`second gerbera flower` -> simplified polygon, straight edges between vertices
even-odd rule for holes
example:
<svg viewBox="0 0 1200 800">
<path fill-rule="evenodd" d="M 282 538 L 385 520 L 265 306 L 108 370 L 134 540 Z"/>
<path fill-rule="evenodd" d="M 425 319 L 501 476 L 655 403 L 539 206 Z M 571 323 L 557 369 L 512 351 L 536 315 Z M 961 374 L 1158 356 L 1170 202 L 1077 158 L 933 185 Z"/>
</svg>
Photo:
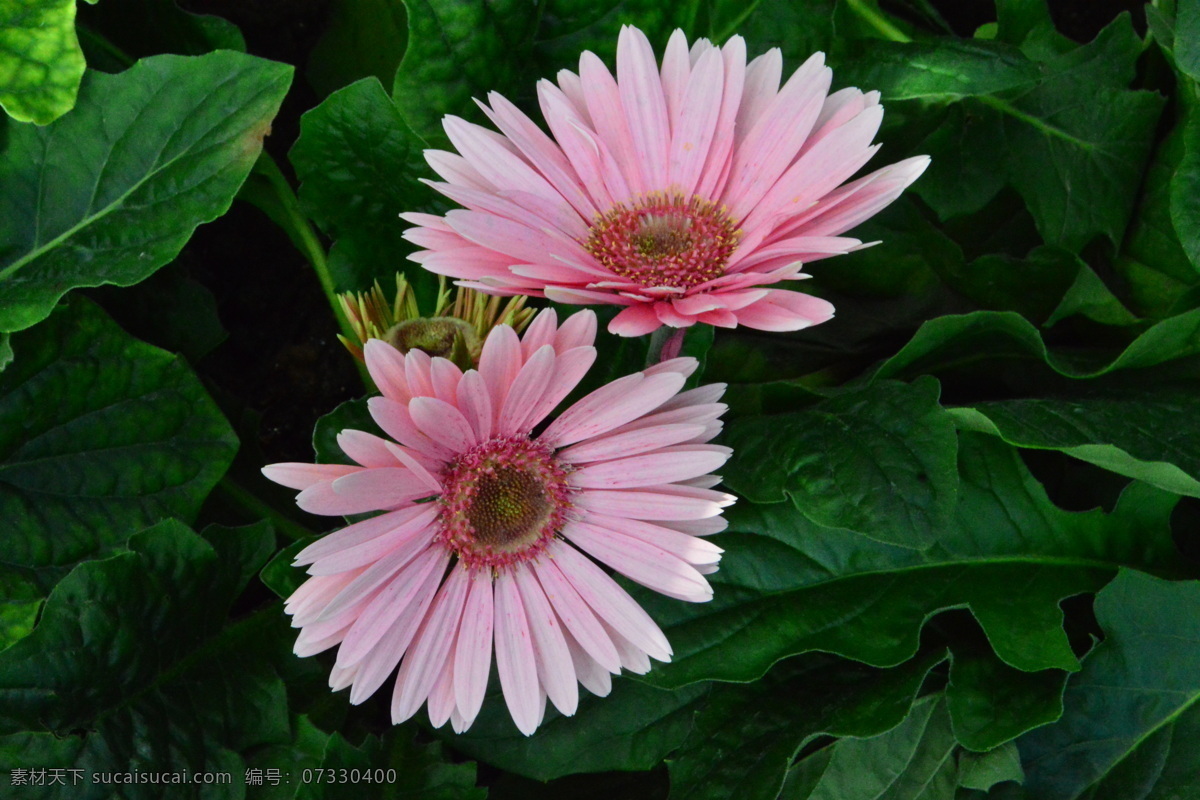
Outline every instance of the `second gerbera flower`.
<svg viewBox="0 0 1200 800">
<path fill-rule="evenodd" d="M 518 729 L 530 735 L 541 722 L 547 698 L 565 715 L 575 713 L 579 683 L 598 695 L 608 694 L 612 672 L 647 672 L 650 658 L 668 661 L 672 650 L 657 624 L 587 555 L 658 592 L 687 601 L 707 601 L 713 594 L 702 574 L 715 570 L 722 550 L 699 537 L 724 529 L 719 513 L 734 498 L 711 488 L 730 450 L 707 443 L 720 431 L 722 385 L 680 391 L 697 362 L 687 357 L 667 361 L 604 386 L 581 399 L 542 429 L 542 422 L 577 385 L 594 360 L 595 314 L 580 311 L 559 327 L 553 310 L 545 310 L 520 338 L 507 324 L 493 329 L 484 344 L 478 370 L 462 371 L 448 360 L 412 350 L 405 355 L 378 339 L 365 346 L 366 365 L 383 394 L 368 403 L 372 416 L 392 441 L 353 429 L 341 432 L 338 443 L 356 465 L 278 463 L 263 469 L 268 478 L 301 491 L 296 502 L 308 512 L 331 515 L 385 512 L 321 538 L 296 557 L 312 576 L 286 601 L 295 626 L 302 628 L 294 650 L 303 657 L 338 646 L 331 687 L 351 687 L 351 703 L 372 696 L 399 664 L 392 701 L 393 721 L 405 721 L 427 702 L 433 725 L 465 730 L 480 710 L 494 653 L 501 689 Z"/>
<path fill-rule="evenodd" d="M 611 332 L 639 336 L 664 325 L 684 327 L 700 322 L 726 327 L 744 326 L 771 331 L 795 330 L 830 319 L 833 309 L 827 301 L 797 292 L 762 287 L 779 281 L 800 279 L 804 262 L 849 252 L 863 243 L 841 235 L 891 203 L 927 167 L 928 157 L 910 158 L 843 185 L 879 148 L 871 143 L 883 116 L 877 93 L 850 88 L 829 94 L 831 73 L 817 53 L 781 87 L 782 57 L 777 48 L 747 64 L 744 40 L 734 36 L 720 49 L 702 39 L 689 48 L 682 32 L 674 32 L 659 65 L 645 35 L 625 26 L 619 38 L 616 78 L 591 51 L 581 56 L 579 73 L 560 71 L 557 84 L 542 80 L 537 93 L 552 139 L 508 101 L 493 92 L 483 109 L 503 135 L 449 116 L 444 128 L 458 152 L 428 151 L 427 160 L 444 181 L 430 185 L 465 207 L 440 217 L 417 213 L 401 215 L 417 226 L 405 236 L 424 250 L 411 257 L 429 269 L 491 293 L 535 295 L 573 304 L 614 304 L 626 307 L 610 323 Z"/>
</svg>

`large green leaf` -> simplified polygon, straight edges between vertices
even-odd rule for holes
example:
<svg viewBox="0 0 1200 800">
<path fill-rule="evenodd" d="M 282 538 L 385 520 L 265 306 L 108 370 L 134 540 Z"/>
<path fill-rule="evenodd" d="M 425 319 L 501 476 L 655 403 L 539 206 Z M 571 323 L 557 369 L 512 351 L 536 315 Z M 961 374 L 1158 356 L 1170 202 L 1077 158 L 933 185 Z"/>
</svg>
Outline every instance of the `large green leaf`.
<svg viewBox="0 0 1200 800">
<path fill-rule="evenodd" d="M 1195 796 L 1200 789 L 1200 752 L 1195 745 L 1200 735 L 1200 589 L 1200 581 L 1169 583 L 1132 570 L 1125 570 L 1096 598 L 1095 613 L 1106 638 L 1085 661 L 1082 671 L 1069 682 L 1064 699 L 1065 713 L 1057 724 L 1032 732 L 1018 741 L 1026 768 L 1031 796 L 1048 800 L 1071 800 L 1078 797 L 1165 800 Z"/>
<path fill-rule="evenodd" d="M 831 659 L 817 660 L 816 664 L 784 662 L 759 682 L 743 686 L 715 686 L 705 707 L 697 716 L 694 730 L 670 763 L 673 800 L 722 800 L 736 796 L 740 800 L 773 800 L 779 792 L 789 766 L 803 747 L 821 734 L 867 737 L 877 735 L 901 723 L 930 669 L 944 658 L 944 652 L 931 654 L 892 670 L 875 670 Z"/>
<path fill-rule="evenodd" d="M 674 648 L 673 662 L 656 666 L 644 679 L 665 687 L 709 679 L 743 681 L 756 679 L 782 657 L 814 650 L 834 653 L 876 666 L 894 666 L 914 656 L 924 621 L 942 610 L 966 607 L 975 615 L 1000 659 L 1021 671 L 1079 668 L 1062 626 L 1061 599 L 1101 588 L 1124 563 L 1166 571 L 1178 569 L 1167 521 L 1178 497 L 1135 483 L 1123 495 L 1114 512 L 1066 512 L 1053 505 L 1011 448 L 991 437 L 966 433 L 960 436 L 959 465 L 961 477 L 956 515 L 925 552 L 879 543 L 852 532 L 818 526 L 786 503 L 770 505 L 738 504 L 727 512 L 731 531 L 715 539 L 726 551 L 719 571 L 711 576 L 716 598 L 706 604 L 684 604 L 635 588 L 633 593 L 663 627 Z"/>
<path fill-rule="evenodd" d="M 86 66 L 75 32 L 75 0 L 12 0 L 0 7 L 0 104 L 14 119 L 43 125 L 48 124 L 72 108 Z"/>
<path fill-rule="evenodd" d="M 950 411 L 962 427 L 996 435 L 1019 447 L 1060 450 L 1071 456 L 1176 493 L 1200 498 L 1200 442 L 1189 424 L 1200 416 L 1200 402 L 1194 390 L 1162 389 L 1132 392 L 1086 395 L 1076 398 L 1035 398 L 986 402 Z"/>
<path fill-rule="evenodd" d="M 183 360 L 127 336 L 92 303 L 79 299 L 58 310 L 39 327 L 13 335 L 14 363 L 0 375 L 0 518 L 5 519 L 5 566 L 22 570 L 47 587 L 77 561 L 104 555 L 135 531 L 169 517 L 190 519 L 231 462 L 238 444 L 228 424 Z"/>
<path fill-rule="evenodd" d="M 1160 321 L 1146 330 L 1115 357 L 1108 349 L 1050 351 L 1035 327 L 1018 314 L 1010 312 L 978 311 L 969 314 L 944 316 L 927 321 L 900 351 L 882 363 L 873 375 L 873 380 L 899 378 L 930 373 L 938 373 L 982 362 L 1041 362 L 1060 376 L 1083 379 L 1100 377 L 1119 370 L 1153 367 L 1177 359 L 1200 354 L 1200 311 L 1191 311 Z M 1028 363 L 1021 366 L 1029 372 Z"/>
<path fill-rule="evenodd" d="M 397 217 L 403 211 L 427 210 L 433 193 L 418 180 L 429 172 L 422 156 L 423 145 L 406 124 L 376 78 L 366 78 L 336 92 L 301 119 L 301 134 L 289 156 L 302 183 L 299 194 L 303 208 L 335 242 L 329 258 L 337 290 L 367 290 L 375 279 L 390 290 L 396 272 L 405 268 L 404 255 L 413 248 L 400 237 L 407 224 Z M 410 264 L 410 281 L 430 282 L 429 274 Z"/>
<path fill-rule="evenodd" d="M 204 539 L 177 521 L 167 521 L 130 538 L 128 551 L 79 566 L 52 591 L 35 631 L 0 655 L 0 761 L 6 764 L 81 769 L 84 782 L 47 788 L 42 797 L 108 798 L 113 788 L 89 779 L 96 772 L 177 772 L 217 771 L 234 773 L 238 784 L 179 789 L 178 797 L 241 797 L 242 754 L 289 738 L 285 689 L 274 664 L 286 651 L 286 624 L 276 604 L 230 625 L 225 618 L 235 598 L 271 551 L 273 537 L 265 525 L 237 529 L 209 528 Z M 124 798 L 162 798 L 162 787 L 150 784 L 124 786 Z"/>
<path fill-rule="evenodd" d="M 838 71 L 837 76 L 839 83 L 880 91 L 884 102 L 917 99 L 936 102 L 950 102 L 971 96 L 993 94 L 1001 91 L 1032 87 L 1042 77 L 1038 66 L 1018 49 L 1007 44 L 976 39 L 941 38 L 933 41 L 906 43 L 871 41 L 867 56 Z"/>
<path fill-rule="evenodd" d="M 198 225 L 224 214 L 255 161 L 290 80 L 291 67 L 238 53 L 224 51 L 196 57 L 160 56 L 144 59 L 120 75 L 87 74 L 76 107 L 70 114 L 43 129 L 30 124 L 9 124 L 0 160 L 0 330 L 21 330 L 46 317 L 59 298 L 72 288 L 105 284 L 131 285 L 173 259 Z"/>
<path fill-rule="evenodd" d="M 610 695 L 600 699 L 582 691 L 578 711 L 572 718 L 559 715 L 552 707 L 547 709 L 546 718 L 533 736 L 525 736 L 516 729 L 494 678 L 479 716 L 468 731 L 457 736 L 444 729 L 437 733 L 459 750 L 507 771 L 544 781 L 581 772 L 649 770 L 683 742 L 691 730 L 694 714 L 708 692 L 708 685 L 700 684 L 676 690 L 658 689 L 630 679 L 614 679 Z"/>
<path fill-rule="evenodd" d="M 533 36 L 539 9 L 534 4 L 507 0 L 405 0 L 408 16 L 408 46 L 395 77 L 392 95 L 403 117 L 421 137 L 430 142 L 445 142 L 440 120 L 446 114 L 474 117 L 479 113 L 473 108 L 472 97 L 484 99 L 490 90 L 511 96 L 519 86 L 521 53 L 526 53 Z"/>
<path fill-rule="evenodd" d="M 938 404 L 937 381 L 926 379 L 915 384 L 883 383 L 841 394 L 816 406 L 795 413 L 739 419 L 730 428 L 724 439 L 735 451 L 725 470 L 725 483 L 752 502 L 767 503 L 789 499 L 801 513 L 823 526 L 853 530 L 883 542 L 921 549 L 931 543 L 935 531 L 945 525 L 954 507 L 957 479 L 955 464 L 956 442 L 952 421 Z"/>
</svg>

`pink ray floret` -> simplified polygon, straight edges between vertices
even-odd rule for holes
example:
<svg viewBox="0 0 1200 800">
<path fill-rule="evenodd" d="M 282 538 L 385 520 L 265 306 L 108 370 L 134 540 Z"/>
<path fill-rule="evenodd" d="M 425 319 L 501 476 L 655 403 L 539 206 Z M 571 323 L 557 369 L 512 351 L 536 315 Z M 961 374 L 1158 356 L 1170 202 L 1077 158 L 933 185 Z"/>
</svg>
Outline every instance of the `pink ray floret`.
<svg viewBox="0 0 1200 800">
<path fill-rule="evenodd" d="M 416 350 L 404 355 L 378 339 L 364 346 L 367 368 L 384 395 L 369 400 L 370 414 L 389 438 L 349 429 L 337 437 L 352 465 L 284 463 L 263 468 L 268 478 L 299 491 L 298 504 L 316 514 L 380 513 L 325 536 L 298 553 L 295 563 L 311 575 L 284 606 L 300 632 L 294 650 L 301 657 L 338 647 L 330 686 L 349 689 L 352 704 L 366 700 L 396 671 L 391 711 L 398 724 L 426 705 L 432 724 L 464 731 L 479 714 L 494 659 L 506 704 L 519 731 L 531 735 L 542 721 L 548 701 L 564 715 L 576 712 L 580 686 L 604 696 L 621 669 L 645 673 L 652 659 L 669 661 L 672 648 L 655 622 L 610 575 L 609 569 L 669 597 L 700 603 L 713 597 L 705 575 L 716 570 L 722 550 L 702 537 L 725 528 L 721 513 L 735 498 L 711 488 L 731 451 L 709 443 L 721 429 L 723 384 L 683 390 L 696 360 L 676 358 L 608 384 L 582 397 L 547 424 L 547 419 L 579 383 L 595 359 L 596 315 L 579 311 L 559 326 L 554 310 L 544 310 L 519 338 L 510 326 L 495 327 L 484 344 L 478 368 L 465 371 Z"/>
<path fill-rule="evenodd" d="M 698 323 L 776 331 L 798 330 L 831 319 L 834 309 L 825 299 L 768 285 L 801 279 L 803 264 L 865 247 L 860 240 L 842 235 L 890 204 L 928 166 L 928 156 L 909 158 L 850 181 L 880 147 L 872 142 L 883 118 L 878 93 L 849 88 L 830 94 L 831 72 L 817 52 L 781 86 L 782 56 L 776 48 L 747 63 L 745 41 L 735 35 L 720 49 L 703 38 L 689 46 L 681 30 L 672 34 L 660 64 L 643 32 L 626 25 L 618 40 L 616 77 L 591 51 L 581 56 L 578 73 L 562 70 L 555 82 L 542 80 L 537 91 L 549 135 L 502 96 L 492 93 L 481 107 L 499 132 L 449 116 L 443 126 L 457 152 L 427 151 L 427 161 L 442 180 L 429 185 L 464 207 L 440 217 L 416 213 L 400 215 L 414 226 L 404 236 L 423 249 L 411 257 L 428 269 L 494 295 L 533 295 L 571 304 L 613 304 L 624 307 L 608 326 L 613 333 L 637 337 L 665 325 L 681 328 Z"/>
</svg>

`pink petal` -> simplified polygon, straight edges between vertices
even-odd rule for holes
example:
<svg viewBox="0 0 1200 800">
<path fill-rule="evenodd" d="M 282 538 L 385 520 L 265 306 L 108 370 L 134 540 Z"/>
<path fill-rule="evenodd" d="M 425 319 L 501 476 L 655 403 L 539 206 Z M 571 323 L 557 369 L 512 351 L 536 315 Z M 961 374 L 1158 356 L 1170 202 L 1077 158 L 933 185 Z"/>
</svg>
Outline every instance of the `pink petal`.
<svg viewBox="0 0 1200 800">
<path fill-rule="evenodd" d="M 488 388 L 491 398 L 491 406 L 497 412 L 502 408 L 509 389 L 523 365 L 523 359 L 519 338 L 510 326 L 500 326 L 493 329 L 485 341 L 479 361 L 479 372 Z"/>
<path fill-rule="evenodd" d="M 352 429 L 346 429 L 337 434 L 337 442 L 340 449 L 349 457 L 365 467 L 392 467 L 397 466 L 397 461 L 387 448 L 387 442 L 374 434 Z"/>
<path fill-rule="evenodd" d="M 641 336 L 657 330 L 662 324 L 655 312 L 653 305 L 645 303 L 639 303 L 628 306 L 616 315 L 609 324 L 608 329 L 613 334 L 628 337 Z"/>
<path fill-rule="evenodd" d="M 432 493 L 439 493 L 443 488 L 441 482 L 432 474 L 428 471 L 415 454 L 410 452 L 401 446 L 390 442 L 384 442 L 386 448 L 395 460 L 408 469 L 416 480 Z"/>
<path fill-rule="evenodd" d="M 682 110 L 684 95 L 688 87 L 691 68 L 686 37 L 682 30 L 675 28 L 669 39 L 663 55 L 660 76 L 671 130 L 676 131 L 679 126 L 679 117 Z"/>
<path fill-rule="evenodd" d="M 455 708 L 455 700 L 453 682 L 453 658 L 451 657 L 445 663 L 436 680 L 428 698 L 428 715 L 433 728 L 440 728 L 449 720 Z"/>
<path fill-rule="evenodd" d="M 364 571 L 334 597 L 317 618 L 318 622 L 329 620 L 358 603 L 389 581 L 407 564 L 421 552 L 405 548 L 386 555 Z"/>
<path fill-rule="evenodd" d="M 338 552 L 352 548 L 403 527 L 427 525 L 434 517 L 429 516 L 434 509 L 418 506 L 413 506 L 382 514 L 351 525 L 326 535 L 299 552 L 293 562 L 293 566 L 303 566 Z"/>
<path fill-rule="evenodd" d="M 575 674 L 580 684 L 597 696 L 602 697 L 607 696 L 611 691 L 611 672 L 593 659 L 574 639 L 569 630 L 564 630 L 564 635 L 572 660 Z M 615 670 L 619 672 L 620 667 L 619 658 L 613 646 L 613 658 L 616 665 Z M 608 636 L 604 631 L 602 624 L 596 623 L 607 640 Z"/>
<path fill-rule="evenodd" d="M 305 490 L 314 485 L 361 471 L 361 467 L 352 465 L 285 462 L 261 467 L 263 475 L 274 482 L 292 489 Z"/>
<path fill-rule="evenodd" d="M 620 459 L 589 465 L 571 474 L 569 479 L 571 484 L 580 488 L 617 489 L 649 486 L 681 480 L 709 472 L 720 467 L 728 458 L 728 454 L 715 449 L 692 452 L 680 452 L 676 447 L 664 452 Z M 699 447 L 714 447 L 703 445 Z"/>
<path fill-rule="evenodd" d="M 788 331 L 799 330 L 832 319 L 834 310 L 832 305 L 825 300 L 801 293 L 784 290 L 772 290 L 770 294 L 758 302 L 736 312 L 741 325 L 760 330 L 773 331 Z"/>
<path fill-rule="evenodd" d="M 445 668 L 448 655 L 457 635 L 467 588 L 467 573 L 465 568 L 459 567 L 452 570 L 439 592 L 417 635 L 411 650 L 404 658 L 397 676 L 391 707 L 392 723 L 398 724 L 410 718 L 427 698 L 441 671 Z"/>
<path fill-rule="evenodd" d="M 623 519 L 603 514 L 590 514 L 585 521 L 589 524 L 613 532 L 619 536 L 637 539 L 669 553 L 694 566 L 719 563 L 723 549 L 703 539 L 652 523 L 629 519 Z"/>
<path fill-rule="evenodd" d="M 572 716 L 578 707 L 578 687 L 572 661 L 558 619 L 534 575 L 525 565 L 516 565 L 513 571 L 515 580 L 530 628 L 540 683 L 554 705 L 563 715 Z"/>
<path fill-rule="evenodd" d="M 620 667 L 619 657 L 610 638 L 587 603 L 581 598 L 569 581 L 553 564 L 551 559 L 541 559 L 532 563 L 532 567 L 547 597 L 566 630 L 589 657 L 610 672 L 618 672 Z"/>
<path fill-rule="evenodd" d="M 617 77 L 622 108 L 628 122 L 635 153 L 649 186 L 664 186 L 667 182 L 666 153 L 671 137 L 666 103 L 653 50 L 645 34 L 636 28 L 626 25 L 619 32 L 617 55 Z"/>
<path fill-rule="evenodd" d="M 566 304 L 585 305 L 619 305 L 633 307 L 636 302 L 612 292 L 591 290 L 557 286 L 546 286 L 544 290 L 545 296 L 552 301 Z M 625 335 L 641 335 L 639 334 L 621 334 Z M 610 331 L 612 331 L 612 323 L 610 323 Z"/>
<path fill-rule="evenodd" d="M 497 669 L 505 700 L 517 728 L 525 735 L 531 735 L 537 728 L 539 712 L 539 685 L 536 661 L 527 617 L 512 572 L 508 570 L 500 570 L 495 582 L 495 646 Z"/>
<path fill-rule="evenodd" d="M 475 370 L 469 370 L 457 387 L 457 404 L 462 414 L 469 422 L 479 441 L 485 441 L 492 436 L 493 428 L 492 403 L 489 391 L 481 375 Z"/>
<path fill-rule="evenodd" d="M 408 386 L 405 368 L 405 356 L 394 347 L 379 339 L 370 339 L 364 345 L 364 359 L 370 376 L 383 395 L 399 402 L 406 402 L 411 396 Z"/>
<path fill-rule="evenodd" d="M 626 519 L 667 520 L 684 520 L 703 519 L 719 515 L 723 507 L 733 502 L 734 498 L 730 495 L 728 502 L 720 503 L 704 499 L 682 497 L 675 495 L 644 490 L 588 490 L 580 493 L 574 501 L 576 506 L 598 513 Z"/>
<path fill-rule="evenodd" d="M 602 621 L 659 661 L 669 661 L 672 651 L 663 633 L 645 611 L 601 569 L 572 547 L 556 541 L 548 550 L 552 555 L 554 566 L 564 575 L 583 600 Z"/>
<path fill-rule="evenodd" d="M 436 530 L 432 524 L 437 517 L 437 508 L 423 509 L 423 513 L 403 525 L 397 526 L 392 530 L 353 547 L 346 548 L 314 561 L 307 573 L 314 575 L 331 575 L 370 565 L 389 554 L 403 550 L 410 551 L 413 556 L 429 546 Z"/>
<path fill-rule="evenodd" d="M 409 402 L 409 412 L 414 423 L 422 433 L 441 446 L 454 453 L 461 453 L 475 445 L 477 441 L 471 424 L 455 406 L 432 397 L 418 397 Z"/>
<path fill-rule="evenodd" d="M 623 535 L 582 522 L 573 522 L 564 528 L 563 533 L 568 539 L 591 555 L 627 577 L 653 590 L 674 598 L 690 602 L 705 602 L 712 599 L 713 591 L 705 579 L 688 563 L 665 550 L 638 538 Z"/>
<path fill-rule="evenodd" d="M 622 103 L 617 82 L 600 59 L 593 53 L 586 51 L 580 57 L 580 74 L 586 106 L 598 137 L 598 144 L 603 144 L 612 154 L 612 165 L 618 169 L 628 191 L 634 194 L 645 192 L 652 188 L 644 181 Z M 616 193 L 612 199 L 619 202 L 625 201 L 628 197 Z M 610 191 L 614 190 L 613 181 L 605 179 Z"/>
<path fill-rule="evenodd" d="M 489 570 L 477 570 L 470 575 L 471 580 L 454 657 L 454 690 L 457 706 L 463 719 L 463 729 L 469 726 L 477 716 L 483 701 L 490 671 L 492 655 L 494 610 L 492 578 Z"/>
<path fill-rule="evenodd" d="M 673 372 L 646 376 L 639 373 L 620 379 L 598 389 L 576 402 L 554 421 L 538 439 L 553 447 L 561 447 L 602 434 L 654 410 L 682 388 L 684 381 L 683 376 Z"/>
<path fill-rule="evenodd" d="M 596 348 L 589 346 L 575 348 L 560 353 L 555 362 L 553 374 L 546 389 L 531 407 L 524 424 L 528 428 L 535 427 L 560 404 L 584 377 L 596 359 Z"/>
<path fill-rule="evenodd" d="M 442 551 L 425 580 L 414 593 L 415 600 L 402 607 L 396 619 L 368 653 L 355 665 L 357 672 L 349 699 L 352 704 L 359 704 L 371 696 L 391 674 L 411 643 L 435 596 L 450 556 L 448 551 Z M 339 658 L 343 653 L 339 649 Z"/>
<path fill-rule="evenodd" d="M 431 360 L 430 368 L 431 378 L 435 398 L 453 404 L 456 400 L 457 387 L 463 376 L 462 370 L 450 360 L 440 357 L 436 357 Z"/>
<path fill-rule="evenodd" d="M 679 187 L 684 196 L 691 196 L 697 187 L 703 170 L 707 164 L 721 106 L 721 98 L 724 80 L 724 61 L 720 51 L 712 48 L 704 53 L 691 73 L 677 123 L 673 127 L 670 155 L 668 182 Z"/>
<path fill-rule="evenodd" d="M 368 400 L 368 409 L 375 422 L 393 439 L 436 463 L 445 463 L 457 454 L 426 436 L 413 421 L 407 407 L 388 398 L 380 397 L 373 397 Z"/>
<path fill-rule="evenodd" d="M 399 467 L 363 469 L 336 479 L 332 482 L 316 484 L 302 491 L 296 498 L 297 507 L 310 513 L 331 516 L 361 513 L 392 508 L 427 495 L 429 491 L 407 470 Z"/>
<path fill-rule="evenodd" d="M 434 396 L 431 373 L 431 357 L 423 351 L 418 349 L 412 349 L 405 355 L 405 372 L 410 391 L 414 397 L 420 396 L 429 397 Z"/>
<path fill-rule="evenodd" d="M 393 663 L 397 663 L 410 642 L 424 616 L 416 612 L 431 602 L 449 556 L 443 548 L 427 548 L 390 580 L 373 599 L 357 616 L 338 652 L 337 665 L 343 668 L 350 668 L 366 658 L 396 626 L 397 621 L 402 618 L 408 621 L 406 637 L 392 636 L 389 649 L 397 651 Z"/>
<path fill-rule="evenodd" d="M 558 329 L 555 335 L 554 345 L 557 353 L 562 354 L 567 351 L 580 347 L 589 347 L 594 344 L 597 328 L 597 321 L 595 313 L 590 310 L 581 310 L 568 317 Z"/>
<path fill-rule="evenodd" d="M 535 410 L 539 401 L 545 394 L 554 374 L 556 357 L 553 346 L 547 343 L 531 356 L 514 380 L 506 398 L 497 425 L 497 432 L 502 435 L 510 435 L 528 431 L 532 426 L 529 420 L 531 411 Z"/>
<path fill-rule="evenodd" d="M 578 464 L 643 453 L 671 445 L 685 442 L 704 432 L 704 425 L 667 425 L 642 429 L 619 434 L 606 434 L 569 447 L 557 453 L 559 459 L 568 463 Z"/>
</svg>

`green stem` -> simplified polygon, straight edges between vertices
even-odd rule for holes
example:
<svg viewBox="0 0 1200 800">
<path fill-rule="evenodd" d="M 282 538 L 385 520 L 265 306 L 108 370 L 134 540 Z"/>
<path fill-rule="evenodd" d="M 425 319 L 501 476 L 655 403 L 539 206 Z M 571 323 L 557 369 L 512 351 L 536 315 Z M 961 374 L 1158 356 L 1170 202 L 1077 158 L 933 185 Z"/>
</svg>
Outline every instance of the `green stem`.
<svg viewBox="0 0 1200 800">
<path fill-rule="evenodd" d="M 218 486 L 232 501 L 255 517 L 270 521 L 276 530 L 291 539 L 297 540 L 314 536 L 314 532 L 303 526 L 289 519 L 248 490 L 226 475 L 220 481 Z"/>
<path fill-rule="evenodd" d="M 846 5 L 856 14 L 880 33 L 886 38 L 896 42 L 909 43 L 912 39 L 863 0 L 845 0 Z"/>
</svg>

